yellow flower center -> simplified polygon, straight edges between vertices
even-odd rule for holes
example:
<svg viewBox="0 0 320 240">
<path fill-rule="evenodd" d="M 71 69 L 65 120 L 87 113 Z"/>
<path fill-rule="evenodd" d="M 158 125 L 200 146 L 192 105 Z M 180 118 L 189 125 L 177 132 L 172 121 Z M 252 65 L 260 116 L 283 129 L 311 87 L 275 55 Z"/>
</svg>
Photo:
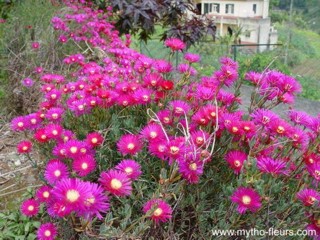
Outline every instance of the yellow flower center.
<svg viewBox="0 0 320 240">
<path fill-rule="evenodd" d="M 29 147 L 25 146 L 21 149 L 24 151 L 28 150 L 28 148 Z"/>
<path fill-rule="evenodd" d="M 277 130 L 276 131 L 280 134 L 282 134 L 285 130 L 286 129 L 282 126 L 278 126 Z"/>
<path fill-rule="evenodd" d="M 153 132 L 150 132 L 150 137 L 153 139 L 157 137 L 157 133 L 155 131 L 151 131 Z"/>
<path fill-rule="evenodd" d="M 127 147 L 129 150 L 133 150 L 135 146 L 133 143 L 129 143 Z"/>
<path fill-rule="evenodd" d="M 52 133 L 52 134 L 56 136 L 58 133 L 58 131 L 57 130 L 53 130 Z"/>
<path fill-rule="evenodd" d="M 44 135 L 41 135 L 41 139 L 45 140 L 47 138 L 46 135 L 42 134 Z"/>
<path fill-rule="evenodd" d="M 18 124 L 18 127 L 23 127 L 24 125 L 24 123 L 22 122 L 18 122 L 17 126 Z"/>
<path fill-rule="evenodd" d="M 112 179 L 111 182 L 111 188 L 117 190 L 121 188 L 122 186 L 121 180 L 120 182 L 118 179 Z"/>
<path fill-rule="evenodd" d="M 128 105 L 128 101 L 123 101 L 122 104 L 123 106 L 127 106 Z"/>
<path fill-rule="evenodd" d="M 88 164 L 86 163 L 82 163 L 81 168 L 85 170 L 86 169 L 88 168 Z"/>
<path fill-rule="evenodd" d="M 81 147 L 80 152 L 85 154 L 87 152 L 86 148 L 82 148 Z"/>
<path fill-rule="evenodd" d="M 232 127 L 232 132 L 234 133 L 236 133 L 240 130 L 236 127 Z"/>
<path fill-rule="evenodd" d="M 43 197 L 45 198 L 49 198 L 50 194 L 48 191 L 44 191 L 46 192 L 43 192 Z"/>
<path fill-rule="evenodd" d="M 53 119 L 57 119 L 58 118 L 58 114 L 56 113 L 54 113 L 51 115 Z"/>
<path fill-rule="evenodd" d="M 183 113 L 183 109 L 180 107 L 176 107 L 175 110 L 176 113 Z"/>
<path fill-rule="evenodd" d="M 241 162 L 239 160 L 235 160 L 234 163 L 235 168 L 236 167 L 240 167 L 241 166 Z"/>
<path fill-rule="evenodd" d="M 193 163 L 189 165 L 189 169 L 194 171 L 197 170 L 197 164 L 195 163 Z"/>
<path fill-rule="evenodd" d="M 34 210 L 34 206 L 33 205 L 29 205 L 31 206 L 28 206 L 28 211 L 33 211 Z"/>
<path fill-rule="evenodd" d="M 170 118 L 168 117 L 164 117 L 163 119 L 164 123 L 169 123 L 170 122 Z"/>
<path fill-rule="evenodd" d="M 54 99 L 56 99 L 57 95 L 55 94 L 51 94 L 51 98 Z"/>
<path fill-rule="evenodd" d="M 79 105 L 78 108 L 78 110 L 83 111 L 84 109 L 84 105 Z"/>
<path fill-rule="evenodd" d="M 86 200 L 86 205 L 89 206 L 95 203 L 95 199 L 93 196 L 91 197 Z"/>
<path fill-rule="evenodd" d="M 143 101 L 148 101 L 149 100 L 149 96 L 147 95 L 143 95 L 142 99 L 143 97 Z"/>
<path fill-rule="evenodd" d="M 129 167 L 125 168 L 126 175 L 127 173 L 129 175 L 133 173 L 133 169 L 130 167 Z"/>
<path fill-rule="evenodd" d="M 315 203 L 314 202 L 316 201 L 316 198 L 311 196 L 310 195 L 307 202 L 311 205 Z"/>
<path fill-rule="evenodd" d="M 98 141 L 98 139 L 96 138 L 92 138 L 91 142 L 94 144 L 96 144 Z"/>
<path fill-rule="evenodd" d="M 203 144 L 204 140 L 204 138 L 202 137 L 197 137 L 196 139 L 196 143 L 199 144 Z"/>
<path fill-rule="evenodd" d="M 61 171 L 59 170 L 55 170 L 54 173 L 55 176 L 58 177 L 61 175 Z"/>
<path fill-rule="evenodd" d="M 170 152 L 173 156 L 174 155 L 178 154 L 180 149 L 179 148 L 175 146 L 171 146 L 170 148 Z"/>
<path fill-rule="evenodd" d="M 79 199 L 80 195 L 78 191 L 76 190 L 68 190 L 66 196 L 66 197 L 71 203 L 75 202 Z"/>
<path fill-rule="evenodd" d="M 70 152 L 74 154 L 77 153 L 78 149 L 78 148 L 74 146 L 70 148 Z"/>
<path fill-rule="evenodd" d="M 244 129 L 245 131 L 249 131 L 250 129 L 250 127 L 249 126 L 245 126 Z"/>
<path fill-rule="evenodd" d="M 251 198 L 249 196 L 245 195 L 242 197 L 242 200 L 243 204 L 248 205 L 251 203 Z"/>
<path fill-rule="evenodd" d="M 37 122 L 37 120 L 35 119 L 31 119 L 31 123 L 34 124 L 38 123 Z"/>
<path fill-rule="evenodd" d="M 163 212 L 164 211 L 160 208 L 158 208 L 154 211 L 153 215 L 157 217 L 161 215 Z"/>
<path fill-rule="evenodd" d="M 51 231 L 50 230 L 46 230 L 44 233 L 44 234 L 46 237 L 50 237 L 51 235 Z"/>
</svg>

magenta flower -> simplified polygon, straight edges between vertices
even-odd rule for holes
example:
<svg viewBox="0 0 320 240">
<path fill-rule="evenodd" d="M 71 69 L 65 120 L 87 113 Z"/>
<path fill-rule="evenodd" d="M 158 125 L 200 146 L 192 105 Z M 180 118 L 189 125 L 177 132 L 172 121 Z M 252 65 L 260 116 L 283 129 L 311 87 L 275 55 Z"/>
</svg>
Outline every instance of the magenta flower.
<svg viewBox="0 0 320 240">
<path fill-rule="evenodd" d="M 27 114 L 25 120 L 26 120 L 28 127 L 28 129 L 33 129 L 31 130 L 38 128 L 41 124 L 43 120 L 42 119 L 39 115 L 38 113 L 32 113 L 28 115 Z"/>
<path fill-rule="evenodd" d="M 148 141 L 156 141 L 161 140 L 165 138 L 165 136 L 161 127 L 161 126 L 155 123 L 150 123 L 152 124 L 149 124 L 142 129 L 140 133 L 141 136 Z"/>
<path fill-rule="evenodd" d="M 195 63 L 200 61 L 200 55 L 191 53 L 187 53 L 184 55 L 184 59 L 190 63 Z"/>
<path fill-rule="evenodd" d="M 319 182 L 320 180 L 320 162 L 316 162 L 315 164 L 307 165 L 307 170 L 312 177 L 317 181 Z"/>
<path fill-rule="evenodd" d="M 32 44 L 31 45 L 33 49 L 38 49 L 40 47 L 40 43 L 38 42 L 32 42 Z"/>
<path fill-rule="evenodd" d="M 74 179 L 64 178 L 56 183 L 56 184 L 52 190 L 52 196 L 54 200 L 70 208 L 70 210 L 80 211 L 85 208 L 85 201 L 90 197 L 89 192 L 89 186 L 88 188 L 89 183 L 81 181 L 81 180 L 76 178 Z"/>
<path fill-rule="evenodd" d="M 62 179 L 66 178 L 69 176 L 68 167 L 62 162 L 58 160 L 52 160 L 48 162 L 46 167 L 45 169 L 44 176 L 46 180 L 49 184 L 54 185 L 54 184 Z"/>
<path fill-rule="evenodd" d="M 230 151 L 226 154 L 225 159 L 229 164 L 230 168 L 232 168 L 233 169 L 235 174 L 240 174 L 241 170 L 242 170 L 244 161 L 247 160 L 248 155 L 245 153 L 241 151 L 235 150 L 231 150 L 233 151 Z"/>
<path fill-rule="evenodd" d="M 104 187 L 105 190 L 117 196 L 125 196 L 130 195 L 132 190 L 131 181 L 127 174 L 119 171 L 117 170 L 110 170 L 107 172 L 102 172 L 99 179 L 100 184 Z"/>
<path fill-rule="evenodd" d="M 147 104 L 151 102 L 153 97 L 153 91 L 149 89 L 141 88 L 134 92 L 133 97 L 134 98 L 136 103 L 139 104 Z"/>
<path fill-rule="evenodd" d="M 179 167 L 179 171 L 184 179 L 185 179 L 190 183 L 197 183 L 199 182 L 199 178 L 203 173 L 203 168 L 204 164 L 199 158 L 193 159 L 193 154 L 186 156 L 186 159 L 182 158 L 183 159 L 179 159 L 178 163 Z"/>
<path fill-rule="evenodd" d="M 204 148 L 208 145 L 210 141 L 210 137 L 209 133 L 206 132 L 202 130 L 196 130 L 198 131 L 194 131 L 191 133 L 191 137 L 192 139 L 194 144 L 198 147 L 204 147 Z"/>
<path fill-rule="evenodd" d="M 160 73 L 168 73 L 172 71 L 172 67 L 171 63 L 165 60 L 159 59 L 161 60 L 155 60 L 153 64 L 153 67 Z"/>
<path fill-rule="evenodd" d="M 128 134 L 121 136 L 117 143 L 118 150 L 122 155 L 126 155 L 128 154 L 133 155 L 137 153 L 141 150 L 143 146 L 138 136 L 136 135 L 131 134 Z"/>
<path fill-rule="evenodd" d="M 166 140 L 158 140 L 160 141 L 150 142 L 148 149 L 148 150 L 150 154 L 159 158 L 163 160 L 167 159 L 166 158 L 168 149 Z"/>
<path fill-rule="evenodd" d="M 316 190 L 312 189 L 304 189 L 300 191 L 299 191 L 296 196 L 305 206 L 312 206 L 315 202 L 319 202 L 320 200 L 320 195 Z"/>
<path fill-rule="evenodd" d="M 183 116 L 184 114 L 188 115 L 188 114 L 191 109 L 190 105 L 187 103 L 181 100 L 176 100 L 169 102 L 169 105 L 172 110 L 173 114 L 177 116 Z"/>
<path fill-rule="evenodd" d="M 72 166 L 73 170 L 81 177 L 82 177 L 86 176 L 92 172 L 96 169 L 96 162 L 93 156 L 89 155 L 85 155 L 78 158 L 77 158 L 73 161 Z"/>
<path fill-rule="evenodd" d="M 32 87 L 34 83 L 32 79 L 30 78 L 26 78 L 21 81 L 21 82 L 23 86 L 28 87 Z"/>
<path fill-rule="evenodd" d="M 126 160 L 122 160 L 115 168 L 115 169 L 120 171 L 126 174 L 131 180 L 135 180 L 139 178 L 142 173 L 140 164 L 133 160 L 129 159 L 124 159 Z"/>
<path fill-rule="evenodd" d="M 251 116 L 254 123 L 259 125 L 268 126 L 270 125 L 270 123 L 275 121 L 279 119 L 279 116 L 273 112 L 269 110 L 262 109 L 258 109 L 252 113 Z"/>
<path fill-rule="evenodd" d="M 95 147 L 99 146 L 103 143 L 104 139 L 102 135 L 100 133 L 96 132 L 91 132 L 93 133 L 89 133 L 86 137 L 86 142 L 93 147 Z"/>
<path fill-rule="evenodd" d="M 39 229 L 37 231 L 37 239 L 40 240 L 53 240 L 55 239 L 57 235 L 57 231 L 56 226 L 52 223 L 48 222 L 50 223 L 45 223 L 40 225 Z"/>
<path fill-rule="evenodd" d="M 39 207 L 40 207 L 38 202 L 34 199 L 28 199 L 24 201 L 23 201 L 20 209 L 22 214 L 28 217 L 31 217 L 37 215 L 39 211 Z"/>
<path fill-rule="evenodd" d="M 58 124 L 54 124 L 52 123 L 45 126 L 45 134 L 46 136 L 49 140 L 52 139 L 58 140 L 61 139 L 61 134 L 62 136 L 63 130 L 64 130 L 62 126 Z"/>
<path fill-rule="evenodd" d="M 27 121 L 25 117 L 17 117 L 13 119 L 12 118 L 11 125 L 11 129 L 14 131 L 23 131 L 27 129 L 28 125 Z"/>
<path fill-rule="evenodd" d="M 294 110 L 290 110 L 288 113 L 288 116 L 293 123 L 307 127 L 308 126 L 310 126 L 310 124 L 312 121 L 312 117 L 307 114 L 306 112 Z"/>
<path fill-rule="evenodd" d="M 64 146 L 66 150 L 66 156 L 70 158 L 75 159 L 84 156 L 88 154 L 92 154 L 94 152 L 89 144 L 88 144 L 84 141 L 75 140 L 71 139 L 64 144 Z"/>
<path fill-rule="evenodd" d="M 18 143 L 17 148 L 17 152 L 21 154 L 23 154 L 28 153 L 32 151 L 32 143 L 29 141 L 22 141 Z"/>
<path fill-rule="evenodd" d="M 169 38 L 164 42 L 165 46 L 169 47 L 173 52 L 175 51 L 179 51 L 183 50 L 186 46 L 184 42 L 179 39 L 175 38 Z"/>
<path fill-rule="evenodd" d="M 231 197 L 231 201 L 237 204 L 238 204 L 238 206 L 237 210 L 240 214 L 244 214 L 248 209 L 252 212 L 256 212 L 261 206 L 261 200 L 260 196 L 254 189 L 250 188 L 242 187 L 238 187 L 235 191 Z"/>
<path fill-rule="evenodd" d="M 170 219 L 172 218 L 172 209 L 170 205 L 161 199 L 152 199 L 145 203 L 143 207 L 143 212 L 148 216 L 157 224 L 161 222 L 166 222 Z"/>
<path fill-rule="evenodd" d="M 60 122 L 62 119 L 63 113 L 64 115 L 64 110 L 63 108 L 53 107 L 54 108 L 50 108 L 46 113 L 46 119 L 50 120 L 48 121 L 56 122 Z"/>
<path fill-rule="evenodd" d="M 51 192 L 52 188 L 49 186 L 43 185 L 45 186 L 41 186 L 36 192 L 36 199 L 41 203 L 46 203 L 50 201 L 51 196 Z"/>
<path fill-rule="evenodd" d="M 108 198 L 105 194 L 101 186 L 97 184 L 89 182 L 87 184 L 88 190 L 88 194 L 86 199 L 85 200 L 84 205 L 84 209 L 83 209 L 78 213 L 83 216 L 87 219 L 91 219 L 96 216 L 98 219 L 102 219 L 104 217 L 100 214 L 108 211 L 110 207 Z"/>
<path fill-rule="evenodd" d="M 261 172 L 268 173 L 274 175 L 287 174 L 286 167 L 287 163 L 281 160 L 275 160 L 269 157 L 263 157 L 263 156 L 257 158 L 257 167 Z"/>
</svg>

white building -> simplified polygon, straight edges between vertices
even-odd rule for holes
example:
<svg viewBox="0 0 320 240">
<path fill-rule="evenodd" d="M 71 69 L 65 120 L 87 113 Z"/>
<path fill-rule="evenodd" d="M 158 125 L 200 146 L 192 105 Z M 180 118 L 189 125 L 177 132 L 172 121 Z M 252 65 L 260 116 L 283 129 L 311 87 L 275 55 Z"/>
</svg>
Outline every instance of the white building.
<svg viewBox="0 0 320 240">
<path fill-rule="evenodd" d="M 242 26 L 242 35 L 240 36 L 239 43 L 244 44 L 273 44 L 277 43 L 277 32 L 271 25 L 269 14 L 269 0 L 195 0 L 197 8 L 202 15 L 206 15 L 213 18 L 215 21 L 217 29 L 217 37 L 232 33 L 233 30 Z M 266 46 L 262 46 L 258 49 L 263 50 L 267 48 Z"/>
</svg>

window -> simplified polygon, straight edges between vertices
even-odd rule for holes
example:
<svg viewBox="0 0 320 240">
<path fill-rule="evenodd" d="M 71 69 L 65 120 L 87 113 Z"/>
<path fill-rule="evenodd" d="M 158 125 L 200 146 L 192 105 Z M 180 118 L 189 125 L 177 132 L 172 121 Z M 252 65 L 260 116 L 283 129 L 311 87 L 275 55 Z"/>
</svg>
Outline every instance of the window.
<svg viewBox="0 0 320 240">
<path fill-rule="evenodd" d="M 213 4 L 209 3 L 204 3 L 204 14 L 211 13 L 212 11 Z"/>
<path fill-rule="evenodd" d="M 256 14 L 257 10 L 257 4 L 253 4 L 253 13 Z"/>
<path fill-rule="evenodd" d="M 220 4 L 218 4 L 214 3 L 213 6 L 213 12 L 215 13 L 219 13 L 220 11 Z"/>
<path fill-rule="evenodd" d="M 234 4 L 226 4 L 226 6 L 225 13 L 228 14 L 234 14 Z"/>
</svg>

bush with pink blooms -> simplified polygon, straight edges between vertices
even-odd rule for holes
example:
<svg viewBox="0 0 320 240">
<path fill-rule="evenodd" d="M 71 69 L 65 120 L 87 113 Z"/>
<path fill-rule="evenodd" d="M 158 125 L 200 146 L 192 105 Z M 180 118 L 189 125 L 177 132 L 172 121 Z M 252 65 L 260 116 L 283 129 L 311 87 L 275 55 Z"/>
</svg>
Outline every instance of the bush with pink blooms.
<svg viewBox="0 0 320 240">
<path fill-rule="evenodd" d="M 309 235 L 316 233 L 313 239 L 319 239 L 320 233 L 319 194 L 320 168 L 320 115 L 314 117 L 291 108 L 281 116 L 271 110 L 278 104 L 294 104 L 295 97 L 301 90 L 300 84 L 293 78 L 282 73 L 266 69 L 263 73 L 248 72 L 243 80 L 238 75 L 238 64 L 229 58 L 221 58 L 221 68 L 207 76 L 200 76 L 192 66 L 202 58 L 195 53 L 187 53 L 183 42 L 178 39 L 169 39 L 164 43 L 174 54 L 177 50 L 184 54 L 183 65 L 176 66 L 167 59 L 155 60 L 130 48 L 129 35 L 123 41 L 110 21 L 111 9 L 99 10 L 72 1 L 63 12 L 52 19 L 52 26 L 58 34 L 79 47 L 79 51 L 63 58 L 63 71 L 50 71 L 46 69 L 32 77 L 43 96 L 37 112 L 11 119 L 12 131 L 24 133 L 28 138 L 17 146 L 19 154 L 26 154 L 41 171 L 43 186 L 37 189 L 32 198 L 24 200 L 21 206 L 21 214 L 40 221 L 41 225 L 35 234 L 38 239 L 193 239 L 211 239 L 212 230 L 223 229 L 309 229 Z M 240 90 L 243 81 L 249 81 L 254 85 L 250 106 L 242 106 Z M 45 163 L 31 158 L 30 151 L 40 151 L 46 159 Z"/>
</svg>

